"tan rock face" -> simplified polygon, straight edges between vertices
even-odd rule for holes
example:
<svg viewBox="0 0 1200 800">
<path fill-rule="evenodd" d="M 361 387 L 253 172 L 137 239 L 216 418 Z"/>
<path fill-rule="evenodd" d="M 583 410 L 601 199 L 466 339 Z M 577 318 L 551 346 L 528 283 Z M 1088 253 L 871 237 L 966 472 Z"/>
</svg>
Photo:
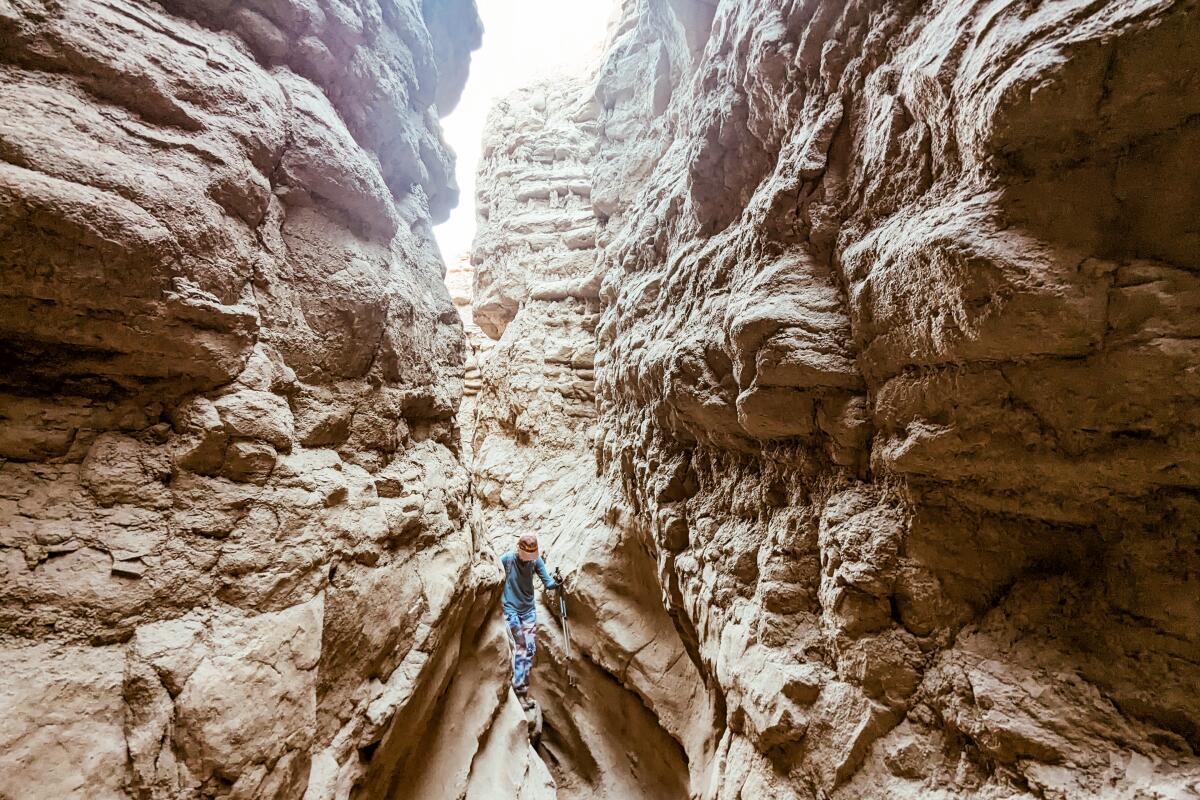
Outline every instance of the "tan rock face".
<svg viewBox="0 0 1200 800">
<path fill-rule="evenodd" d="M 532 684 L 546 711 L 541 752 L 564 797 L 1184 797 L 1200 792 L 1200 638 L 1195 451 L 1198 354 L 1191 315 L 1200 260 L 1194 151 L 1200 102 L 1197 13 L 1190 3 L 1024 5 L 953 3 L 782 3 L 635 0 L 627 3 L 595 80 L 530 87 L 501 103 L 492 116 L 479 183 L 481 226 L 475 249 L 475 320 L 499 342 L 486 364 L 474 419 L 475 485 L 488 535 L 501 548 L 527 529 L 541 534 L 549 559 L 576 573 L 570 600 L 577 658 L 566 661 L 552 601 L 541 612 L 545 644 Z"/>
<path fill-rule="evenodd" d="M 474 322 L 472 311 L 474 269 L 469 259 L 464 257 L 457 263 L 447 266 L 446 284 L 464 327 L 463 372 L 463 394 L 457 417 L 464 459 L 469 462 L 475 430 L 476 406 L 477 398 L 482 388 L 482 369 L 490 355 L 495 342 Z"/>
<path fill-rule="evenodd" d="M 16 798 L 381 798 L 418 741 L 413 726 L 437 736 L 439 700 L 499 631 L 488 617 L 498 573 L 479 562 L 453 416 L 462 391 L 462 327 L 442 283 L 443 266 L 428 231 L 457 197 L 437 117 L 455 103 L 480 32 L 473 2 L 180 2 L 50 3 L 20 0 L 0 8 L 0 352 L 0 707 L 0 796 Z M 464 677 L 492 691 L 476 703 L 478 735 L 440 759 L 438 777 L 466 783 L 478 743 L 502 707 L 502 658 L 492 669 Z"/>
</svg>

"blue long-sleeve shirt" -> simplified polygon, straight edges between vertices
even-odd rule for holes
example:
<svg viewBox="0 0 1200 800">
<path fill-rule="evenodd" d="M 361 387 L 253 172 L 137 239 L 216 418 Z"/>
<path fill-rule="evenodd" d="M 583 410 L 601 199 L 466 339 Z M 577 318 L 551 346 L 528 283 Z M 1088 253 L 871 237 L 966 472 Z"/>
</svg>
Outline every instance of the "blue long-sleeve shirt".
<svg viewBox="0 0 1200 800">
<path fill-rule="evenodd" d="M 502 606 L 505 612 L 514 612 L 521 616 L 527 616 L 535 611 L 533 578 L 535 571 L 547 590 L 553 590 L 557 585 L 550 577 L 543 561 L 540 557 L 533 561 L 522 561 L 512 550 L 500 557 L 505 571 L 505 580 L 502 597 Z"/>
</svg>

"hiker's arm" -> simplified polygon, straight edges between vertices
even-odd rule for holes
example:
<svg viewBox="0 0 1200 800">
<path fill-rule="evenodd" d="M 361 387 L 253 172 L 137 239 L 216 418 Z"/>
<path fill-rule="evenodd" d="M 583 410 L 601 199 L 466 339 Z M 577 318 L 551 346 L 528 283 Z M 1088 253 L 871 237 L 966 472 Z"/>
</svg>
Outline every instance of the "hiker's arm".
<svg viewBox="0 0 1200 800">
<path fill-rule="evenodd" d="M 539 558 L 535 563 L 535 568 L 546 590 L 549 591 L 557 588 L 557 585 L 548 573 L 543 560 Z"/>
</svg>

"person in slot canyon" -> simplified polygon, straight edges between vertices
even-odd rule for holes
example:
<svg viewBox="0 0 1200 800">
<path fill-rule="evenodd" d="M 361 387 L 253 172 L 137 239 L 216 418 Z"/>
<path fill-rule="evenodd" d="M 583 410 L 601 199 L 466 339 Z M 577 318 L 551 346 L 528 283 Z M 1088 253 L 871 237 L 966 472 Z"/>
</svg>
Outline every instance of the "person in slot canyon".
<svg viewBox="0 0 1200 800">
<path fill-rule="evenodd" d="M 500 557 L 506 576 L 502 596 L 502 607 L 506 622 L 512 654 L 512 685 L 523 707 L 528 711 L 534 703 L 528 696 L 531 670 L 536 648 L 536 613 L 533 579 L 535 572 L 548 592 L 560 586 L 551 578 L 539 553 L 537 536 L 533 534 L 524 534 L 518 538 L 515 551 L 510 550 Z"/>
</svg>

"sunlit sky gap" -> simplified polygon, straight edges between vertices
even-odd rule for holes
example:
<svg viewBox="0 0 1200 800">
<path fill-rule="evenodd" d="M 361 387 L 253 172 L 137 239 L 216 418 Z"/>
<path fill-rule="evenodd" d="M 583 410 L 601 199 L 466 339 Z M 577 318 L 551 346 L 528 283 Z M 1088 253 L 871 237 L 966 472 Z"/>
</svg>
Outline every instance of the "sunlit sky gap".
<svg viewBox="0 0 1200 800">
<path fill-rule="evenodd" d="M 452 264 L 469 251 L 475 227 L 474 180 L 487 113 L 497 99 L 534 80 L 566 72 L 574 74 L 599 57 L 607 25 L 615 5 L 614 0 L 476 0 L 484 27 L 482 47 L 473 53 L 466 87 L 459 105 L 442 122 L 446 140 L 457 154 L 456 176 L 461 192 L 459 203 L 447 221 L 433 229 L 446 263 Z"/>
</svg>

